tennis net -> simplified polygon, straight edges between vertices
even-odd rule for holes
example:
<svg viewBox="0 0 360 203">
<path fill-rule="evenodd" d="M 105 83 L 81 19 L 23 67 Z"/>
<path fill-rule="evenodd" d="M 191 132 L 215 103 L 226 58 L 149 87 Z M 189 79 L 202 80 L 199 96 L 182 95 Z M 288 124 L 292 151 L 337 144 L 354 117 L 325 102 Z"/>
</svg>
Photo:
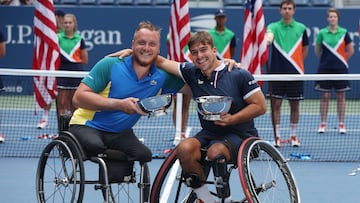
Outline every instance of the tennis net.
<svg viewBox="0 0 360 203">
<path fill-rule="evenodd" d="M 360 143 L 359 128 L 360 111 L 359 107 L 360 81 L 360 75 L 355 74 L 339 75 L 322 75 L 310 74 L 308 75 L 260 75 L 255 77 L 258 81 L 263 81 L 263 91 L 265 95 L 269 95 L 268 84 L 272 81 L 281 81 L 285 82 L 296 81 L 304 81 L 304 99 L 300 103 L 300 119 L 296 133 L 301 142 L 300 148 L 291 147 L 287 140 L 290 136 L 290 109 L 288 102 L 284 100 L 281 109 L 281 117 L 280 132 L 283 138 L 282 145 L 279 149 L 285 157 L 294 160 L 301 160 L 290 155 L 310 155 L 312 161 L 359 161 L 360 151 L 357 143 Z M 37 125 L 41 117 L 41 111 L 35 116 L 35 103 L 33 93 L 33 76 L 78 77 L 82 79 L 88 72 L 50 71 L 41 71 L 18 69 L 0 69 L 0 74 L 5 87 L 0 96 L 0 132 L 5 135 L 5 142 L 0 145 L 0 157 L 38 157 L 46 145 L 51 141 L 51 137 L 58 133 L 55 103 L 54 101 L 49 115 L 49 125 L 44 129 L 36 129 Z M 167 111 L 167 115 L 156 117 L 142 117 L 134 128 L 136 135 L 144 140 L 145 144 L 152 150 L 154 158 L 164 158 L 173 146 L 175 131 L 174 123 L 172 119 L 173 109 L 171 106 Z M 337 105 L 335 95 L 332 91 L 328 110 L 327 127 L 324 133 L 318 133 L 318 128 L 320 124 L 320 93 L 314 89 L 314 83 L 319 80 L 346 80 L 350 82 L 351 90 L 346 93 L 346 109 L 345 118 L 346 134 L 339 134 L 339 123 L 337 115 Z M 267 96 L 267 113 L 255 119 L 255 123 L 259 133 L 260 137 L 270 142 L 274 140 L 270 102 Z M 200 126 L 195 105 L 191 103 L 188 125 L 191 136 L 200 130 Z M 47 134 L 49 139 L 40 139 L 42 134 Z"/>
</svg>

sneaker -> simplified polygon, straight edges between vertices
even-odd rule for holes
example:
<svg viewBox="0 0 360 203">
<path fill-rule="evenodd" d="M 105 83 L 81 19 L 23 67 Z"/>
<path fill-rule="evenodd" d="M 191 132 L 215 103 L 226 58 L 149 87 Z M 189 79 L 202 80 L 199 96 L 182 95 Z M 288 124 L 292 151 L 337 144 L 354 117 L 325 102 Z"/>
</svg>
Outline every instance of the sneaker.
<svg viewBox="0 0 360 203">
<path fill-rule="evenodd" d="M 37 126 L 38 129 L 45 129 L 43 128 L 47 127 L 48 123 L 47 121 L 42 119 L 42 121 L 41 119 Z"/>
<path fill-rule="evenodd" d="M 294 147 L 299 147 L 300 145 L 300 140 L 294 135 L 290 137 L 291 146 Z"/>
<path fill-rule="evenodd" d="M 346 132 L 345 126 L 344 123 L 340 123 L 339 126 L 339 133 L 341 134 L 345 134 Z"/>
<path fill-rule="evenodd" d="M 326 129 L 326 125 L 327 124 L 323 123 L 319 126 L 318 131 L 318 133 L 324 133 Z"/>
<path fill-rule="evenodd" d="M 4 135 L 0 133 L 0 143 L 4 143 L 5 141 Z"/>
<path fill-rule="evenodd" d="M 36 138 L 41 139 L 48 139 L 49 137 L 49 135 L 45 133 L 46 134 L 41 134 Z"/>
<path fill-rule="evenodd" d="M 275 139 L 273 145 L 274 147 L 279 148 L 281 144 L 281 140 L 280 137 L 275 137 Z"/>
<path fill-rule="evenodd" d="M 59 136 L 59 134 L 55 134 L 50 137 L 53 139 L 57 139 Z"/>
</svg>

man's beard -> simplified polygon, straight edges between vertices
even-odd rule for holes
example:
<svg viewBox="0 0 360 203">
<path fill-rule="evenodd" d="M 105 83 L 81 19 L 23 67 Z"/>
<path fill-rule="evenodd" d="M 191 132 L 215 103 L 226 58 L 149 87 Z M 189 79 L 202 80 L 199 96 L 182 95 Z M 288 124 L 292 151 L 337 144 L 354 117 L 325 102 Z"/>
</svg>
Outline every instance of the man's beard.
<svg viewBox="0 0 360 203">
<path fill-rule="evenodd" d="M 142 66 L 146 66 L 150 65 L 154 63 L 156 59 L 156 57 L 152 58 L 154 59 L 143 61 L 145 60 L 140 60 L 140 57 L 138 57 L 134 55 L 133 58 L 134 56 L 134 61 L 140 65 Z"/>
</svg>

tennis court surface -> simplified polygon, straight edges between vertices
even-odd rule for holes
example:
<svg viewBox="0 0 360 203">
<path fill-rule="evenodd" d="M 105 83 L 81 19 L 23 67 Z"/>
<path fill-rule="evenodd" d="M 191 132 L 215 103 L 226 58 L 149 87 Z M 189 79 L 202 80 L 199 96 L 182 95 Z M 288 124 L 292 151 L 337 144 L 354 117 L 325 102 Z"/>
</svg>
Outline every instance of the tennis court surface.
<svg viewBox="0 0 360 203">
<path fill-rule="evenodd" d="M 341 202 L 352 203 L 358 203 L 360 198 L 360 194 L 358 190 L 360 179 L 360 174 L 357 176 L 349 176 L 348 173 L 359 165 L 357 163 L 343 162 L 317 162 L 291 161 L 290 165 L 296 178 L 299 188 L 302 202 L 307 203 L 337 203 Z M 6 203 L 37 203 L 35 191 L 35 177 L 38 159 L 34 158 L 0 158 L 1 166 L 0 180 L 1 180 L 0 188 L 1 202 Z M 84 196 L 84 202 L 102 202 L 102 197 L 101 192 L 95 191 L 91 185 L 87 185 Z M 156 173 L 164 159 L 154 159 L 150 164 L 151 180 Z M 97 174 L 97 167 L 86 167 L 87 175 L 92 175 Z"/>
</svg>

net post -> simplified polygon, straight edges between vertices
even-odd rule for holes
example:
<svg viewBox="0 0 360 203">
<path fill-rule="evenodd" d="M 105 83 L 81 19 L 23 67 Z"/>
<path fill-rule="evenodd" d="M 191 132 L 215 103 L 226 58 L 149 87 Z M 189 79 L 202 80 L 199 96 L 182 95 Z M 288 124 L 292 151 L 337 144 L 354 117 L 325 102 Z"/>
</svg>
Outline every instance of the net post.
<svg viewBox="0 0 360 203">
<path fill-rule="evenodd" d="M 173 143 L 175 147 L 180 141 L 181 139 L 181 135 L 182 117 L 182 112 L 183 94 L 181 93 L 177 93 L 176 96 L 176 109 L 175 126 L 175 135 L 174 141 Z"/>
</svg>

